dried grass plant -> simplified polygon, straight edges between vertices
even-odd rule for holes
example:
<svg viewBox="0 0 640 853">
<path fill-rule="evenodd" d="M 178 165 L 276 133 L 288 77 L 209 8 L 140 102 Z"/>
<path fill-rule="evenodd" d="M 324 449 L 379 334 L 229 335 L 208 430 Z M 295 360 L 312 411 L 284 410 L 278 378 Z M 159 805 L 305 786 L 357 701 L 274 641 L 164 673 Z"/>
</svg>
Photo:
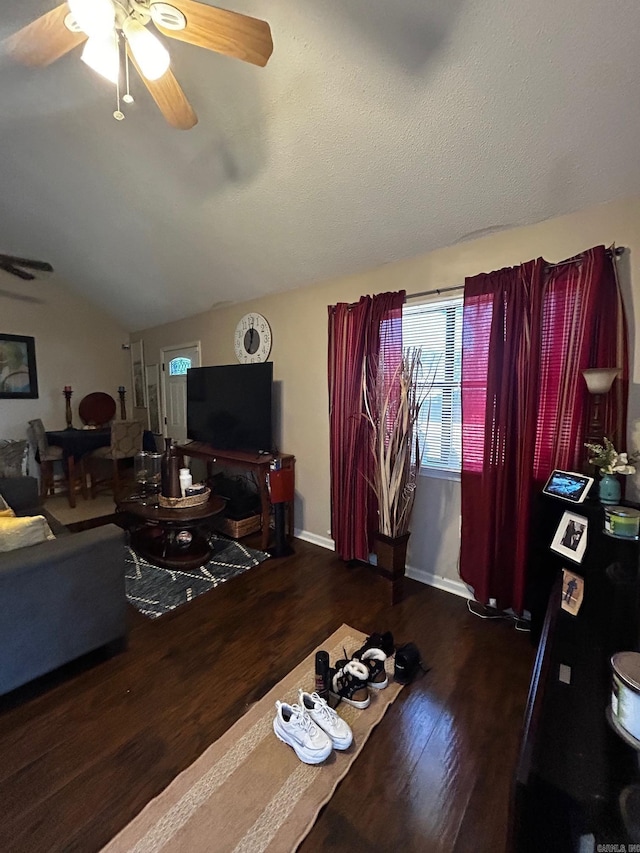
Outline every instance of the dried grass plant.
<svg viewBox="0 0 640 853">
<path fill-rule="evenodd" d="M 391 377 L 381 359 L 370 393 L 364 381 L 364 395 L 366 416 L 371 426 L 371 451 L 375 461 L 374 480 L 371 484 L 378 501 L 379 533 L 391 538 L 399 537 L 409 532 L 409 525 L 415 498 L 416 483 L 422 455 L 416 427 L 421 409 L 429 393 L 435 377 L 435 365 L 429 365 L 425 382 L 422 348 L 410 348 L 404 351 L 400 364 Z"/>
</svg>

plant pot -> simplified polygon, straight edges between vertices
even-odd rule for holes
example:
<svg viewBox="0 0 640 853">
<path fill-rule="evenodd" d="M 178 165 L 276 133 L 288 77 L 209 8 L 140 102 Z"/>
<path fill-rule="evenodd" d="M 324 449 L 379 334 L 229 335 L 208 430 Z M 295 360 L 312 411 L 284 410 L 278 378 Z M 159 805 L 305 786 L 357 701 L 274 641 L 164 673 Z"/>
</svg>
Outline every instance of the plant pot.
<svg viewBox="0 0 640 853">
<path fill-rule="evenodd" d="M 405 574 L 406 554 L 410 532 L 397 537 L 389 537 L 380 533 L 375 534 L 375 551 L 379 573 L 391 582 L 391 602 L 393 606 L 402 598 L 403 579 Z"/>
<path fill-rule="evenodd" d="M 601 478 L 599 485 L 599 499 L 601 503 L 611 505 L 618 504 L 621 498 L 621 485 L 618 477 L 612 474 L 604 474 Z"/>
</svg>

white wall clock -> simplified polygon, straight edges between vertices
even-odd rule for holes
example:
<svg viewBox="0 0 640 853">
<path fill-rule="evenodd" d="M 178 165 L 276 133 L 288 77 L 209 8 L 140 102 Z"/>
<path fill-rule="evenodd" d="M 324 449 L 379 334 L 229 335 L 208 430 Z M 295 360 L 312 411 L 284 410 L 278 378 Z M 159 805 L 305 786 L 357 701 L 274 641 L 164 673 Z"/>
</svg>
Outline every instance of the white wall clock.
<svg viewBox="0 0 640 853">
<path fill-rule="evenodd" d="M 265 317 L 257 313 L 249 313 L 244 315 L 237 325 L 234 336 L 234 346 L 237 359 L 242 363 L 256 363 L 266 361 L 270 353 L 272 341 L 270 326 Z"/>
</svg>

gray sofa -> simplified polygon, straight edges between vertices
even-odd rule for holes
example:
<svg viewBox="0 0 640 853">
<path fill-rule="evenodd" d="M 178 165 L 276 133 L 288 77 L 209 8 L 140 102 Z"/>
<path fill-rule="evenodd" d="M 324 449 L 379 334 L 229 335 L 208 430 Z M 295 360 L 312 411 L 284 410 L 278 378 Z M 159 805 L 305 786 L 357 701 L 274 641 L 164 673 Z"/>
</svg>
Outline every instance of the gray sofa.
<svg viewBox="0 0 640 853">
<path fill-rule="evenodd" d="M 0 696 L 86 653 L 106 645 L 123 646 L 126 635 L 125 555 L 123 530 L 112 524 L 72 534 L 39 507 L 37 480 L 30 477 L 0 478 L 0 493 L 18 515 L 44 514 L 48 519 L 57 539 L 0 554 Z"/>
</svg>

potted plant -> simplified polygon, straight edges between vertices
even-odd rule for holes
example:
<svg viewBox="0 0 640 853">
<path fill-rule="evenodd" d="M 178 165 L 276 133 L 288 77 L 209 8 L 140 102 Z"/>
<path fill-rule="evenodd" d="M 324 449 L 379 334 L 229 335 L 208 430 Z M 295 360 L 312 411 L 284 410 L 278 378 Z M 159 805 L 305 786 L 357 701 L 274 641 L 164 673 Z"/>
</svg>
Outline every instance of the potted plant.
<svg viewBox="0 0 640 853">
<path fill-rule="evenodd" d="M 602 504 L 617 504 L 621 497 L 621 486 L 617 474 L 629 475 L 636 472 L 635 464 L 638 460 L 638 454 L 618 453 L 610 440 L 605 436 L 602 444 L 584 443 L 589 452 L 589 463 L 599 469 L 601 477 L 599 485 L 599 499 Z"/>
<path fill-rule="evenodd" d="M 421 348 L 410 348 L 405 351 L 398 366 L 391 375 L 381 359 L 376 373 L 364 394 L 366 415 L 371 426 L 371 451 L 374 461 L 374 475 L 371 485 L 377 498 L 379 523 L 376 538 L 376 555 L 380 572 L 392 582 L 392 604 L 399 600 L 404 575 L 407 546 L 410 533 L 409 526 L 414 503 L 417 479 L 422 455 L 417 426 L 419 414 L 432 384 L 435 369 L 424 370 Z"/>
</svg>

